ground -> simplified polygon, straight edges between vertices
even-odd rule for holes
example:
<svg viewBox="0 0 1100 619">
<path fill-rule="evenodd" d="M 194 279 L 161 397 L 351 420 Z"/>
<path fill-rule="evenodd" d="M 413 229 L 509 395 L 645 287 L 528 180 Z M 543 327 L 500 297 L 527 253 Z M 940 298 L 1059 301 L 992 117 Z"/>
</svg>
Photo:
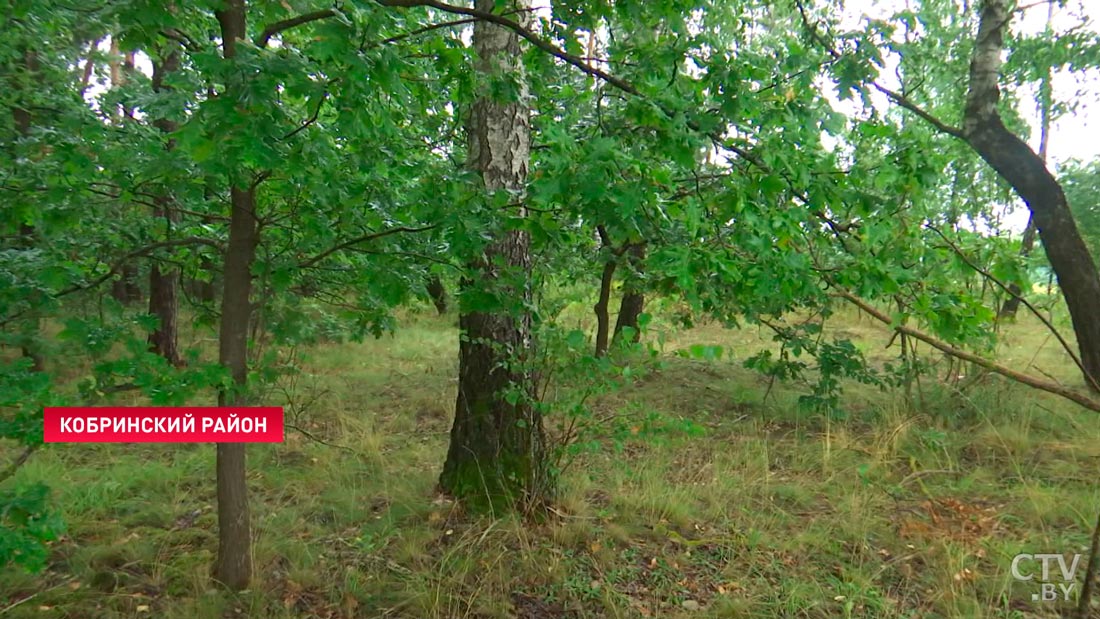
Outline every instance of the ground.
<svg viewBox="0 0 1100 619">
<path fill-rule="evenodd" d="M 967 381 L 943 363 L 908 394 L 857 387 L 845 395 L 843 416 L 800 412 L 794 401 L 805 385 L 775 384 L 740 366 L 746 355 L 771 344 L 767 332 L 706 324 L 676 332 L 657 320 L 646 339 L 661 349 L 657 364 L 634 384 L 593 400 L 594 410 L 665 419 L 664 430 L 602 442 L 578 455 L 562 475 L 560 498 L 549 518 L 538 524 L 470 515 L 435 491 L 454 401 L 457 337 L 453 317 L 434 317 L 425 312 L 405 315 L 395 336 L 358 343 L 331 343 L 302 351 L 287 418 L 313 437 L 291 430 L 285 443 L 249 447 L 256 574 L 254 589 L 236 595 L 214 589 L 209 572 L 217 542 L 211 445 L 56 445 L 35 454 L 19 476 L 50 483 L 69 527 L 65 537 L 53 544 L 49 569 L 38 576 L 0 570 L 0 618 L 406 617 L 412 618 L 709 617 L 1055 617 L 1063 606 L 1031 600 L 1039 585 L 1014 581 L 1009 570 L 1013 557 L 1020 552 L 1083 552 L 1100 500 L 1094 474 L 1100 457 L 1100 427 L 1096 415 L 991 376 Z M 1036 322 L 1024 317 L 1008 329 L 999 357 L 1021 370 L 1031 364 L 1068 383 L 1079 379 Z M 896 354 L 898 343 L 869 319 L 851 314 L 830 321 L 826 330 L 852 338 L 876 363 Z M 725 354 L 710 362 L 675 354 L 696 344 L 721 345 Z"/>
</svg>

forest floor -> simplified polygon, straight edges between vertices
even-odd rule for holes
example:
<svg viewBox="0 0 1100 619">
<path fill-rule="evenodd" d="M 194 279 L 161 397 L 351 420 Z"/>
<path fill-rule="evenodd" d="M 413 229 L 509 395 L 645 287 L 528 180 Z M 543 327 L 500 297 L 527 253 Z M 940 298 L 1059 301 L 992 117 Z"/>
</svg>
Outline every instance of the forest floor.
<svg viewBox="0 0 1100 619">
<path fill-rule="evenodd" d="M 18 475 L 52 485 L 69 530 L 53 547 L 49 568 L 38 576 L 0 570 L 0 618 L 406 617 L 415 619 L 617 617 L 956 617 L 960 618 L 1056 616 L 1066 605 L 1032 600 L 1040 585 L 1013 580 L 1009 569 L 1016 553 L 1083 552 L 1100 500 L 1095 474 L 1100 460 L 1100 421 L 1094 415 L 992 376 L 971 383 L 954 375 L 960 392 L 929 376 L 907 396 L 860 386 L 845 394 L 845 418 L 800 411 L 795 401 L 806 385 L 773 384 L 740 364 L 771 337 L 756 328 L 734 331 L 711 325 L 664 333 L 657 365 L 632 385 L 592 401 L 594 410 L 658 415 L 673 423 L 661 434 L 628 437 L 582 453 L 564 473 L 554 515 L 541 525 L 469 515 L 435 492 L 454 402 L 457 336 L 453 317 L 407 316 L 395 336 L 358 343 L 325 344 L 303 351 L 287 419 L 327 445 L 291 429 L 284 444 L 251 446 L 248 451 L 257 580 L 251 590 L 233 595 L 212 588 L 209 572 L 216 546 L 214 451 L 210 445 L 54 445 L 34 455 Z M 1024 318 L 1009 329 L 1000 359 L 1022 370 L 1030 364 L 1072 384 L 1075 373 L 1035 321 Z M 826 330 L 852 338 L 875 360 L 896 357 L 898 344 L 880 327 L 853 315 L 831 321 Z M 724 346 L 722 359 L 706 361 L 674 354 L 698 344 Z"/>
</svg>

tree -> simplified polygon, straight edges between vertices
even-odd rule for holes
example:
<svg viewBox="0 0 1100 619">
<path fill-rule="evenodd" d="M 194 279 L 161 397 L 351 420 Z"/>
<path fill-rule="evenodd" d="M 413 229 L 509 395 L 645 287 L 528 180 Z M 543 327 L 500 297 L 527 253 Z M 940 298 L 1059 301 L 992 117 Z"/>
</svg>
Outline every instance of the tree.
<svg viewBox="0 0 1100 619">
<path fill-rule="evenodd" d="M 614 339 L 619 339 L 626 328 L 632 329 L 632 341 L 637 342 L 640 337 L 640 325 L 639 321 L 644 308 L 645 299 L 644 290 L 641 279 L 644 274 L 644 269 L 647 244 L 643 241 L 630 244 L 627 252 L 630 275 L 624 280 L 623 293 L 614 330 Z"/>
<path fill-rule="evenodd" d="M 547 463 L 543 420 L 534 400 L 534 385 L 528 364 L 533 349 L 530 307 L 532 296 L 529 282 L 531 267 L 529 234 L 521 229 L 505 230 L 484 249 L 483 256 L 470 265 L 473 275 L 465 281 L 461 299 L 458 393 L 449 449 L 440 479 L 441 489 L 472 503 L 487 503 L 491 509 L 515 507 L 536 508 L 552 496 L 553 486 Z M 476 69 L 483 82 L 468 119 L 468 165 L 489 195 L 501 192 L 521 201 L 526 190 L 531 142 L 528 95 L 518 35 L 505 28 L 479 20 L 474 26 L 473 47 L 477 54 Z M 475 285 L 494 299 L 489 307 L 479 307 L 472 302 Z M 509 5 L 519 16 L 531 9 L 526 0 L 517 0 Z M 476 0 L 475 9 L 493 13 L 494 0 Z"/>
<path fill-rule="evenodd" d="M 256 189 L 259 181 L 249 169 L 238 168 L 230 179 L 231 206 L 228 242 L 225 255 L 219 336 L 219 361 L 231 374 L 234 386 L 219 392 L 219 407 L 245 404 L 248 374 L 248 342 L 251 313 L 252 267 L 258 242 L 256 203 Z M 231 589 L 238 590 L 248 587 L 252 573 L 251 532 L 246 475 L 246 452 L 244 444 L 219 443 L 217 447 L 217 482 L 219 541 L 215 577 Z M 232 101 L 242 98 L 242 89 L 246 88 L 246 71 L 235 64 L 239 42 L 247 39 L 245 0 L 229 0 L 221 10 L 215 12 L 220 28 L 224 61 L 232 67 L 233 72 L 223 95 Z"/>
<path fill-rule="evenodd" d="M 431 274 L 426 285 L 426 289 L 440 317 L 446 313 L 448 305 L 447 292 L 442 280 L 438 274 Z"/>
<path fill-rule="evenodd" d="M 157 318 L 157 326 L 149 335 L 150 349 L 161 355 L 171 364 L 178 365 L 182 363 L 178 346 L 178 319 L 180 271 L 170 266 L 164 268 L 155 260 L 150 264 L 149 285 L 149 313 Z M 179 69 L 180 55 L 176 41 L 168 41 L 165 48 L 154 60 L 152 82 L 152 87 L 155 92 L 163 91 L 167 87 L 164 82 L 169 75 Z M 165 188 L 154 199 L 156 205 L 153 216 L 162 220 L 169 234 L 174 225 L 179 224 L 179 217 L 172 205 L 172 198 Z M 161 118 L 154 121 L 154 125 L 164 134 L 169 135 L 178 130 L 178 123 L 168 118 Z M 175 141 L 170 137 L 166 140 L 165 147 L 169 151 L 175 148 Z"/>
<path fill-rule="evenodd" d="M 1045 251 L 1055 273 L 1072 320 L 1086 381 L 1094 390 L 1100 391 L 1100 321 L 1095 320 L 1095 304 L 1100 295 L 1100 279 L 1095 262 L 1080 235 L 1062 187 L 1038 155 L 1024 142 L 1006 128 L 997 108 L 1000 91 L 998 84 L 1006 30 L 1011 20 L 1012 11 L 1007 0 L 985 0 L 981 9 L 980 21 L 970 68 L 970 83 L 966 101 L 962 136 L 1011 185 L 1029 207 Z"/>
<path fill-rule="evenodd" d="M 11 87 L 16 96 L 10 109 L 17 139 L 25 140 L 31 136 L 33 118 L 30 108 L 26 103 L 34 99 L 31 94 L 33 76 L 38 70 L 39 62 L 37 53 L 25 44 L 19 46 L 21 58 L 19 64 L 12 69 Z M 32 370 L 38 372 L 44 371 L 44 358 L 37 343 L 39 325 L 37 318 L 28 321 L 20 338 L 23 342 L 21 348 L 23 356 L 30 360 Z M 20 222 L 18 232 L 22 248 L 30 250 L 34 248 L 34 226 L 25 220 Z M 17 148 L 16 143 L 12 146 Z"/>
</svg>

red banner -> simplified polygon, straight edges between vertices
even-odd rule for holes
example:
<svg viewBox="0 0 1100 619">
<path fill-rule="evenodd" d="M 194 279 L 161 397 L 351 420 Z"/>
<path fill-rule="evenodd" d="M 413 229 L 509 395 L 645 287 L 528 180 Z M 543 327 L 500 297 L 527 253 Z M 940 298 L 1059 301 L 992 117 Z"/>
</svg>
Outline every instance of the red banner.
<svg viewBox="0 0 1100 619">
<path fill-rule="evenodd" d="M 44 409 L 44 439 L 45 443 L 85 442 L 156 443 L 211 442 L 239 443 L 250 442 L 284 442 L 284 420 L 282 407 L 51 407 Z"/>
</svg>

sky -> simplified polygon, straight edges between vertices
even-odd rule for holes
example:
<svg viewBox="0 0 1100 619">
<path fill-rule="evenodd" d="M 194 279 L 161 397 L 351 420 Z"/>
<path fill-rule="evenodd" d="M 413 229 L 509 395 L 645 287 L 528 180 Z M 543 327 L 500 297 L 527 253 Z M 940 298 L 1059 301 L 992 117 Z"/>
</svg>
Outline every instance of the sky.
<svg viewBox="0 0 1100 619">
<path fill-rule="evenodd" d="M 1079 107 L 1075 112 L 1056 119 L 1052 124 L 1048 145 L 1049 159 L 1054 165 L 1072 159 L 1088 160 L 1100 155 L 1100 118 L 1089 119 L 1089 115 L 1100 110 L 1100 72 L 1082 75 L 1063 70 L 1053 73 L 1052 84 L 1055 101 L 1076 101 Z M 1013 32 L 1028 35 L 1039 35 L 1045 30 L 1049 10 L 1054 33 L 1062 32 L 1085 23 L 1085 28 L 1100 33 L 1100 24 L 1093 17 L 1100 17 L 1100 0 L 1068 0 L 1065 7 L 1057 3 L 1032 0 L 1020 0 L 1018 4 L 1027 8 L 1016 13 L 1012 26 Z M 844 20 L 841 27 L 855 29 L 864 17 L 883 18 L 906 7 L 907 0 L 847 0 L 844 4 Z M 1033 86 L 1020 92 L 1021 105 L 1018 111 L 1032 126 L 1030 143 L 1037 152 L 1040 132 L 1039 112 L 1035 98 L 1038 90 Z M 882 95 L 882 104 L 887 104 Z M 884 75 L 884 82 L 890 78 Z"/>
<path fill-rule="evenodd" d="M 1052 89 L 1054 102 L 1076 102 L 1076 109 L 1053 119 L 1048 138 L 1048 163 L 1056 170 L 1062 164 L 1071 160 L 1088 161 L 1100 156 L 1100 117 L 1095 116 L 1100 110 L 1100 70 L 1084 73 L 1059 70 L 1052 74 Z M 1017 5 L 1024 8 L 1016 12 L 1012 25 L 1013 33 L 1038 36 L 1046 29 L 1049 14 L 1052 31 L 1057 34 L 1078 26 L 1100 34 L 1100 0 L 1064 0 L 1064 7 L 1057 2 L 1037 0 L 1018 0 Z M 905 8 L 910 0 L 845 0 L 841 28 L 856 30 L 864 18 L 884 18 Z M 1017 111 L 1031 127 L 1029 145 L 1038 153 L 1041 131 L 1040 113 L 1037 99 L 1038 83 L 1020 89 L 1017 93 L 1020 102 Z M 1001 224 L 1019 234 L 1026 227 L 1030 214 L 1021 200 L 1017 201 L 1006 214 Z M 892 106 L 882 93 L 872 92 L 872 100 L 880 110 Z M 839 111 L 851 114 L 854 103 L 835 102 L 834 107 Z M 890 83 L 892 71 L 883 71 L 882 80 L 887 86 L 897 87 Z"/>
<path fill-rule="evenodd" d="M 1066 115 L 1053 122 L 1048 147 L 1050 161 L 1056 164 L 1069 159 L 1089 160 L 1100 154 L 1100 119 L 1094 115 L 1100 110 L 1100 76 L 1095 71 L 1090 75 L 1075 75 L 1066 70 L 1054 74 L 1052 81 L 1054 100 L 1077 101 L 1079 106 L 1075 113 Z M 1052 24 L 1054 32 L 1065 31 L 1081 23 L 1084 16 L 1094 18 L 1086 27 L 1095 32 L 1100 32 L 1100 24 L 1094 20 L 1100 16 L 1100 0 L 1077 0 L 1066 7 L 1046 3 L 1027 9 L 1018 17 L 1017 32 L 1029 34 L 1042 33 L 1046 23 L 1048 8 L 1053 7 Z M 1038 115 L 1033 105 L 1029 116 L 1037 144 L 1039 129 Z"/>
</svg>

